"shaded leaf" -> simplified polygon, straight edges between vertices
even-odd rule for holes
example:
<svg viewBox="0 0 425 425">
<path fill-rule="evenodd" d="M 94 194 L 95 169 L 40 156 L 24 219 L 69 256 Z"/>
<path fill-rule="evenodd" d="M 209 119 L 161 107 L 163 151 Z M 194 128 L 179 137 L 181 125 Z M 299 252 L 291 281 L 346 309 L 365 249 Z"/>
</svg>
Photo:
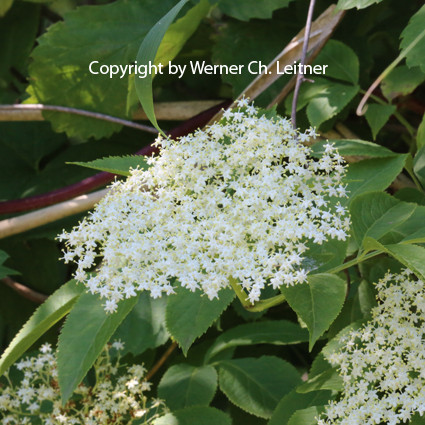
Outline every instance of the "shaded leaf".
<svg viewBox="0 0 425 425">
<path fill-rule="evenodd" d="M 309 344 L 310 351 L 317 340 L 329 327 L 336 318 L 340 312 L 344 303 L 346 292 L 346 282 L 337 276 L 330 274 L 317 274 L 308 276 L 308 283 L 291 286 L 282 286 L 281 290 L 291 307 L 307 326 L 310 333 Z"/>
<path fill-rule="evenodd" d="M 0 279 L 1 279 L 9 275 L 11 275 L 20 274 L 20 273 L 10 268 L 3 265 L 5 261 L 9 258 L 9 255 L 4 251 L 0 250 Z"/>
<path fill-rule="evenodd" d="M 371 237 L 378 240 L 386 234 L 395 230 L 400 225 L 410 218 L 416 209 L 418 205 L 400 201 L 386 193 L 382 192 L 372 192 L 361 195 L 354 199 L 350 206 L 350 211 L 352 219 L 353 233 L 359 245 L 362 245 L 364 237 Z"/>
<path fill-rule="evenodd" d="M 99 159 L 89 162 L 68 162 L 68 164 L 77 165 L 98 170 L 120 175 L 125 176 L 131 176 L 130 169 L 134 169 L 138 168 L 143 169 L 148 169 L 147 157 L 140 155 L 128 155 L 130 156 L 116 157 L 108 157 Z"/>
<path fill-rule="evenodd" d="M 320 374 L 315 376 L 304 383 L 297 387 L 296 391 L 300 393 L 307 393 L 314 392 L 320 390 L 332 390 L 337 392 L 342 391 L 343 387 L 343 383 L 342 379 L 339 375 L 335 369 L 330 368 Z"/>
<path fill-rule="evenodd" d="M 137 301 L 136 297 L 121 301 L 118 305 L 117 312 L 110 314 L 106 313 L 103 306 L 103 302 L 99 297 L 89 293 L 84 293 L 80 298 L 68 316 L 63 327 L 59 338 L 57 358 L 58 378 L 63 403 L 67 402 L 75 389 L 80 383 L 120 324 L 135 305 Z"/>
<path fill-rule="evenodd" d="M 163 376 L 158 387 L 158 397 L 162 400 L 164 400 L 167 407 L 173 411 L 179 409 L 197 405 L 209 405 L 213 398 L 217 387 L 217 373 L 213 366 L 205 366 L 197 367 L 187 364 L 178 364 L 169 368 Z"/>
<path fill-rule="evenodd" d="M 340 9 L 350 9 L 355 7 L 358 9 L 362 9 L 368 7 L 373 4 L 378 3 L 379 3 L 383 0 L 339 0 L 337 6 Z"/>
<path fill-rule="evenodd" d="M 425 73 L 423 72 L 417 67 L 410 68 L 405 65 L 400 65 L 393 69 L 384 79 L 380 85 L 383 94 L 390 101 L 397 97 L 411 93 L 421 84 L 425 81 Z"/>
<path fill-rule="evenodd" d="M 218 299 L 210 300 L 198 290 L 196 292 L 192 292 L 185 288 L 179 287 L 174 295 L 169 295 L 166 311 L 166 325 L 169 332 L 175 339 L 186 355 L 188 350 L 195 340 L 206 332 L 216 319 L 217 320 L 233 299 L 236 296 L 232 289 L 228 288 L 221 290 Z"/>
<path fill-rule="evenodd" d="M 425 74 L 425 56 L 423 53 L 425 50 L 425 5 L 421 7 L 417 13 L 413 15 L 405 29 L 403 31 L 401 35 L 402 40 L 400 44 L 401 54 L 406 56 L 406 64 L 410 67 L 419 66 Z"/>
<path fill-rule="evenodd" d="M 224 425 L 231 425 L 232 422 L 230 417 L 222 411 L 212 407 L 192 407 L 169 413 L 157 419 L 153 423 L 153 425 Z"/>
<path fill-rule="evenodd" d="M 321 157 L 325 151 L 325 145 L 329 143 L 334 145 L 342 156 L 357 156 L 380 157 L 396 156 L 398 154 L 384 147 L 374 143 L 362 140 L 349 139 L 337 140 L 332 139 L 330 140 L 323 140 L 319 141 L 313 145 L 311 147 L 312 156 Z"/>
<path fill-rule="evenodd" d="M 264 356 L 259 358 L 247 358 L 222 361 L 219 364 L 219 381 L 220 389 L 224 392 L 231 402 L 247 412 L 260 417 L 266 418 L 270 418 L 274 410 L 283 396 L 288 393 L 301 382 L 299 374 L 295 368 L 289 363 L 276 357 L 270 356 Z"/>
<path fill-rule="evenodd" d="M 367 121 L 372 131 L 372 136 L 375 141 L 377 135 L 383 126 L 384 126 L 391 116 L 396 110 L 396 106 L 392 105 L 370 104 L 367 108 L 365 115 Z"/>
<path fill-rule="evenodd" d="M 305 409 L 298 410 L 294 413 L 288 422 L 288 425 L 317 425 L 317 418 L 319 418 L 324 411 L 324 406 L 312 406 Z"/>
<path fill-rule="evenodd" d="M 287 425 L 292 415 L 298 410 L 313 406 L 320 406 L 328 403 L 332 396 L 331 391 L 314 391 L 304 394 L 298 393 L 296 389 L 284 396 L 277 406 L 268 424 L 269 425 Z"/>
<path fill-rule="evenodd" d="M 343 204 L 348 204 L 357 196 L 363 193 L 374 191 L 380 191 L 386 189 L 396 178 L 403 168 L 407 157 L 404 153 L 394 157 L 369 159 L 350 164 L 346 175 L 348 199 L 340 201 Z"/>
<path fill-rule="evenodd" d="M 329 40 L 323 48 L 314 63 L 314 64 L 327 65 L 326 72 L 326 77 L 331 77 L 354 84 L 354 85 L 358 83 L 359 75 L 359 61 L 355 52 L 347 45 L 339 41 L 333 40 Z"/>
<path fill-rule="evenodd" d="M 124 343 L 124 348 L 123 353 L 130 352 L 135 355 L 140 354 L 150 348 L 155 348 L 163 344 L 170 338 L 165 326 L 165 313 L 167 301 L 165 297 L 154 299 L 146 292 L 142 292 L 138 297 L 137 303 L 118 328 L 115 333 L 113 339 L 121 339 Z"/>
<path fill-rule="evenodd" d="M 68 313 L 76 302 L 84 289 L 83 285 L 78 286 L 73 279 L 60 288 L 53 294 L 38 308 L 16 336 L 5 351 L 0 359 L 0 375 L 2 375 L 15 361 L 19 359 L 32 344 L 42 335 Z"/>
<path fill-rule="evenodd" d="M 218 353 L 231 347 L 261 344 L 286 345 L 293 344 L 297 344 L 308 340 L 308 332 L 295 323 L 284 320 L 278 321 L 266 321 L 243 324 L 230 329 L 219 336 L 208 350 L 205 356 L 205 362 L 211 361 Z"/>
<path fill-rule="evenodd" d="M 420 124 L 417 131 L 416 141 L 418 150 L 419 149 L 423 149 L 421 148 L 425 147 L 425 115 L 424 115 Z"/>
<path fill-rule="evenodd" d="M 38 39 L 38 45 L 33 51 L 32 56 L 33 60 L 29 68 L 31 80 L 30 91 L 31 97 L 27 102 L 69 106 L 125 118 L 128 86 L 128 77 L 120 78 L 121 74 L 111 78 L 107 75 L 92 75 L 88 68 L 92 61 L 100 61 L 96 66 L 118 64 L 123 66 L 133 63 L 140 44 L 154 23 L 158 21 L 169 9 L 174 4 L 173 0 L 164 0 L 160 2 L 153 0 L 137 0 L 129 2 L 125 0 L 119 0 L 110 4 L 94 6 L 82 6 L 66 14 L 65 19 L 50 26 L 48 31 Z M 120 129 L 120 125 L 77 115 L 54 112 L 43 112 L 43 116 L 51 122 L 54 129 L 59 132 L 65 131 L 68 136 L 86 139 L 90 137 L 100 138 L 109 136 Z"/>
<path fill-rule="evenodd" d="M 293 0 L 264 0 L 260 1 L 256 0 L 220 0 L 219 5 L 220 10 L 227 15 L 228 15 L 240 20 L 247 21 L 253 18 L 266 19 L 271 18 L 274 10 L 288 6 L 288 4 Z"/>
<path fill-rule="evenodd" d="M 413 170 L 418 179 L 423 187 L 425 188 L 425 146 L 424 146 L 416 153 L 413 164 Z M 419 129 L 418 131 L 418 138 L 419 136 Z"/>
</svg>

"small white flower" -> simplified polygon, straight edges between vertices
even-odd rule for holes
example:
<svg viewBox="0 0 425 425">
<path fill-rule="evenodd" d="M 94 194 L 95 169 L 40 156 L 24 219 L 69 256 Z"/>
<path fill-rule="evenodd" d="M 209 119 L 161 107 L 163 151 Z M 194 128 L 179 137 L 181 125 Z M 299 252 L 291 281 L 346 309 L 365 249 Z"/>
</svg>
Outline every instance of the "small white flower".
<svg viewBox="0 0 425 425">
<path fill-rule="evenodd" d="M 311 150 L 299 140 L 307 142 L 316 135 L 313 128 L 300 135 L 293 129 L 290 121 L 282 117 L 268 118 L 243 98 L 235 110 L 226 110 L 222 121 L 178 140 L 158 138 L 156 144 L 161 146 L 160 155 L 149 159 L 151 166 L 148 170 L 134 169 L 126 181 L 114 183 L 111 190 L 91 214 L 69 233 L 64 233 L 59 237 L 67 246 L 66 260 L 76 259 L 78 266 L 75 278 L 86 284 L 90 292 L 106 298 L 105 311 L 114 312 L 120 299 L 133 297 L 143 290 L 149 290 L 153 298 L 173 292 L 174 282 L 193 291 L 199 288 L 211 299 L 218 297 L 221 289 L 229 286 L 229 279 L 234 278 L 246 289 L 252 302 L 258 300 L 265 286 L 292 285 L 305 282 L 307 271 L 300 266 L 308 253 L 302 243 L 309 241 L 320 244 L 331 238 L 342 240 L 347 238 L 350 223 L 347 210 L 329 197 L 341 198 L 347 196 L 342 181 L 345 171 L 335 147 L 326 144 L 324 156 L 319 161 L 310 157 Z M 86 272 L 95 265 L 95 250 L 104 256 L 96 274 L 88 278 Z"/>
</svg>

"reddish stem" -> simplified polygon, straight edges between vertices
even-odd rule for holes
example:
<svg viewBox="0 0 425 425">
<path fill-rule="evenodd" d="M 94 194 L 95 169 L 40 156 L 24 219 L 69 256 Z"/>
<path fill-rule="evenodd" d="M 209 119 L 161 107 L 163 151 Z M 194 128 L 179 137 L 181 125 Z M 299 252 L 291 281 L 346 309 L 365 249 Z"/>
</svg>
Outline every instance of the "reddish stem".
<svg viewBox="0 0 425 425">
<path fill-rule="evenodd" d="M 20 199 L 0 202 L 0 214 L 8 214 L 22 212 L 41 208 L 61 202 L 75 197 L 84 194 L 109 183 L 115 178 L 115 175 L 107 172 L 101 172 L 74 184 L 42 194 Z M 182 123 L 168 132 L 168 134 L 171 138 L 175 138 L 183 136 L 206 124 L 221 108 L 226 108 L 230 103 L 230 101 L 226 101 L 207 110 Z M 157 152 L 158 149 L 149 144 L 134 154 L 139 155 L 150 155 Z"/>
</svg>

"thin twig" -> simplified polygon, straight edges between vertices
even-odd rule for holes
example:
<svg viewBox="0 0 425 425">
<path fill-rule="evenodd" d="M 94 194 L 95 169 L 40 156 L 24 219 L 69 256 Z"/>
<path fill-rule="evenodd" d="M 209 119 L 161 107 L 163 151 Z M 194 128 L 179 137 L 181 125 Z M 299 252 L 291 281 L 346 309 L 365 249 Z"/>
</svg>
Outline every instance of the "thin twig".
<svg viewBox="0 0 425 425">
<path fill-rule="evenodd" d="M 23 297 L 31 301 L 36 303 L 41 304 L 48 298 L 48 296 L 33 290 L 22 284 L 15 281 L 9 277 L 6 277 L 0 280 L 8 286 L 13 290 Z"/>
<path fill-rule="evenodd" d="M 176 348 L 177 346 L 177 342 L 173 342 L 161 357 L 148 372 L 145 378 L 146 381 L 149 381 L 156 373 L 161 367 Z"/>
<path fill-rule="evenodd" d="M 297 74 L 297 78 L 294 91 L 294 95 L 292 105 L 291 118 L 292 124 L 294 129 L 296 129 L 296 110 L 300 87 L 304 80 L 304 76 L 302 72 L 305 62 L 308 49 L 308 45 L 309 41 L 314 10 L 315 4 L 315 0 L 310 0 L 305 30 L 304 41 L 300 63 L 301 65 L 301 72 Z"/>
<path fill-rule="evenodd" d="M 222 100 L 211 100 L 190 101 L 158 102 L 154 104 L 155 113 L 157 120 L 180 121 L 185 121 L 190 119 L 194 116 L 222 102 Z M 11 121 L 43 121 L 44 118 L 41 110 L 35 109 L 18 109 L 13 106 L 15 105 L 2 105 L 6 108 L 0 108 L 0 121 L 10 122 Z M 147 116 L 141 108 L 138 108 L 134 113 L 132 117 L 133 120 L 148 120 Z M 13 109 L 9 109 L 9 107 L 13 107 Z"/>
<path fill-rule="evenodd" d="M 158 132 L 155 128 L 116 117 L 100 113 L 69 107 L 54 105 L 32 104 L 18 104 L 16 105 L 0 105 L 0 110 L 12 111 L 16 110 L 29 111 L 50 111 L 78 115 L 106 121 L 147 132 L 153 134 L 157 134 Z"/>
</svg>

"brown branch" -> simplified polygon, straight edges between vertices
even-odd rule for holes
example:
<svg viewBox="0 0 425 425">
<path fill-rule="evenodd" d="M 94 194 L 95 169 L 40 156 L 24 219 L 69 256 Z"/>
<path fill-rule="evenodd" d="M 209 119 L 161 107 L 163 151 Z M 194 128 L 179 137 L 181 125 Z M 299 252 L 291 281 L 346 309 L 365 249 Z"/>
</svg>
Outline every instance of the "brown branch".
<svg viewBox="0 0 425 425">
<path fill-rule="evenodd" d="M 295 130 L 296 128 L 296 111 L 298 98 L 301 85 L 303 81 L 305 81 L 304 75 L 301 73 L 304 67 L 307 54 L 313 16 L 315 4 L 315 0 L 310 0 L 306 24 L 305 29 L 304 40 L 301 58 L 300 62 L 301 66 L 300 72 L 297 74 L 292 105 L 291 116 L 292 125 Z"/>
<path fill-rule="evenodd" d="M 177 346 L 177 342 L 173 342 L 168 348 L 158 361 L 154 364 L 154 366 L 150 369 L 145 378 L 146 381 L 148 381 L 152 378 L 165 362 L 175 349 Z"/>
<path fill-rule="evenodd" d="M 9 277 L 6 277 L 0 280 L 8 286 L 13 290 L 23 297 L 31 301 L 36 303 L 41 304 L 48 298 L 48 296 L 31 289 L 24 285 L 15 281 Z"/>
</svg>

